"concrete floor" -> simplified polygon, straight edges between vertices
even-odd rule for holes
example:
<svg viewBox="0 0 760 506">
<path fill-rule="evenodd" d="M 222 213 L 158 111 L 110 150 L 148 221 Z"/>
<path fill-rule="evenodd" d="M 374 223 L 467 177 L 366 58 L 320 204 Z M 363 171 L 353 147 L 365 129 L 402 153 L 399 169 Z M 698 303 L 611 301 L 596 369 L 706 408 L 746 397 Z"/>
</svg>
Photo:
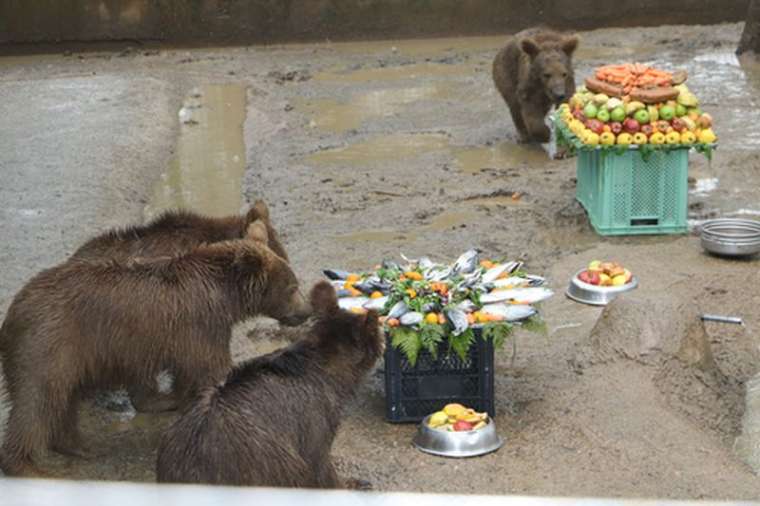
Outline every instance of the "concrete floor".
<svg viewBox="0 0 760 506">
<path fill-rule="evenodd" d="M 238 152 L 241 126 L 245 161 L 241 185 L 216 199 L 241 205 L 258 198 L 267 199 L 299 277 L 306 286 L 319 279 L 322 267 L 361 269 L 400 254 L 450 258 L 474 244 L 490 255 L 504 254 L 525 260 L 531 272 L 546 274 L 558 294 L 543 306 L 549 336 L 540 337 L 518 332 L 518 355 L 512 362 L 508 348 L 497 357 L 497 424 L 508 445 L 494 455 L 467 461 L 448 461 L 421 455 L 409 446 L 415 427 L 387 425 L 384 421 L 381 377 L 373 375 L 348 413 L 333 450 L 343 473 L 370 480 L 380 490 L 547 495 L 750 499 L 760 494 L 760 482 L 730 448 L 740 428 L 741 409 L 720 417 L 721 402 L 697 403 L 688 383 L 663 382 L 661 364 L 620 358 L 577 372 L 567 364 L 587 342 L 602 310 L 575 304 L 560 296 L 572 273 L 593 258 L 615 258 L 630 266 L 643 282 L 634 300 L 685 303 L 723 313 L 739 312 L 749 324 L 741 330 L 707 326 L 716 357 L 715 370 L 739 386 L 758 370 L 751 351 L 758 348 L 757 261 L 729 262 L 703 255 L 695 237 L 600 238 L 590 229 L 583 211 L 574 201 L 574 160 L 550 161 L 539 148 L 517 145 L 508 112 L 490 82 L 490 64 L 502 38 L 475 38 L 195 50 L 98 52 L 0 58 L 0 217 L 2 276 L 0 284 L 0 312 L 5 310 L 18 289 L 37 271 L 61 261 L 90 235 L 109 227 L 141 221 L 166 190 L 190 197 L 208 190 L 171 173 L 191 165 L 183 141 L 208 125 L 190 122 L 186 112 L 209 107 L 210 85 L 244 86 L 247 90 L 245 123 L 220 127 L 221 158 Z M 690 216 L 695 222 L 715 215 L 758 214 L 760 73 L 739 67 L 731 55 L 741 29 L 739 25 L 585 32 L 575 67 L 579 78 L 601 63 L 631 59 L 689 69 L 691 86 L 715 118 L 722 144 L 712 164 L 694 155 L 691 168 Z M 152 481 L 156 438 L 172 415 L 130 417 L 88 405 L 83 416 L 85 432 L 106 454 L 88 463 L 53 457 L 46 463 L 59 477 Z M 238 358 L 255 355 L 285 342 L 271 322 L 256 322 L 239 328 L 233 350 Z M 640 321 L 653 319 L 644 310 Z"/>
</svg>

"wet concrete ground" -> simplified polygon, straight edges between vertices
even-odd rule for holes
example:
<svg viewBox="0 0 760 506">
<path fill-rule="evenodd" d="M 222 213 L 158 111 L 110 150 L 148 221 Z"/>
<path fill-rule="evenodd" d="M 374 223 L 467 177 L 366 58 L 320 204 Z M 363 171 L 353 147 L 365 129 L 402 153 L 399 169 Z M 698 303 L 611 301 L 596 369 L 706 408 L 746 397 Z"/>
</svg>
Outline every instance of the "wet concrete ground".
<svg viewBox="0 0 760 506">
<path fill-rule="evenodd" d="M 757 498 L 760 482 L 731 450 L 738 423 L 735 413 L 719 423 L 710 409 L 690 410 L 676 400 L 687 393 L 658 385 L 651 368 L 635 362 L 606 364 L 577 375 L 568 364 L 578 344 L 586 340 L 601 310 L 576 304 L 560 295 L 572 273 L 593 258 L 614 258 L 630 266 L 642 281 L 639 297 L 667 295 L 717 313 L 740 313 L 748 323 L 741 332 L 716 325 L 707 328 L 727 370 L 740 368 L 758 345 L 757 261 L 730 262 L 703 255 L 695 237 L 602 238 L 594 234 L 575 199 L 574 160 L 549 161 L 540 148 L 518 145 L 508 112 L 490 81 L 490 63 L 503 38 L 481 38 L 180 51 L 101 53 L 0 58 L 0 149 L 2 220 L 0 310 L 4 311 L 21 285 L 38 270 L 62 260 L 87 237 L 109 226 L 137 222 L 163 208 L 181 203 L 212 213 L 230 212 L 259 197 L 267 200 L 303 284 L 314 283 L 323 267 L 360 269 L 401 253 L 449 259 L 473 244 L 489 253 L 525 259 L 531 272 L 546 273 L 558 295 L 544 306 L 548 336 L 517 333 L 517 357 L 506 348 L 497 358 L 497 423 L 508 444 L 497 453 L 477 460 L 451 461 L 424 456 L 409 447 L 414 427 L 385 424 L 381 376 L 373 376 L 348 412 L 334 449 L 341 470 L 388 490 L 701 498 Z M 696 222 L 717 215 L 752 215 L 759 212 L 760 71 L 740 68 L 731 54 L 739 37 L 738 25 L 585 32 L 575 68 L 579 78 L 601 63 L 634 59 L 689 69 L 689 84 L 715 118 L 722 145 L 711 164 L 695 154 L 691 162 L 690 218 Z M 173 415 L 135 415 L 88 407 L 83 415 L 85 432 L 105 454 L 89 463 L 54 457 L 47 463 L 59 477 L 152 481 L 156 437 Z M 233 347 L 237 358 L 253 356 L 285 343 L 278 328 L 264 321 L 240 327 Z"/>
</svg>

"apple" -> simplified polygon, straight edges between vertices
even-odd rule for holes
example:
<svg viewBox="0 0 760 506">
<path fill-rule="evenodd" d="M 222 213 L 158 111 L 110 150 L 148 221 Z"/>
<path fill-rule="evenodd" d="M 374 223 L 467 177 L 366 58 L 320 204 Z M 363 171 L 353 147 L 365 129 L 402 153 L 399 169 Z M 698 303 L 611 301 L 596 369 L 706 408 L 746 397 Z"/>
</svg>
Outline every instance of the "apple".
<svg viewBox="0 0 760 506">
<path fill-rule="evenodd" d="M 619 275 L 612 278 L 611 283 L 612 286 L 621 286 L 625 284 L 626 284 L 626 279 L 624 275 Z"/>
<path fill-rule="evenodd" d="M 672 120 L 676 114 L 675 108 L 669 105 L 665 105 L 659 111 L 661 119 L 668 121 Z"/>
<path fill-rule="evenodd" d="M 573 112 L 573 117 L 578 120 L 582 122 L 586 122 L 586 118 L 582 111 L 583 110 L 578 109 Z"/>
<path fill-rule="evenodd" d="M 611 132 L 617 136 L 619 134 L 623 131 L 623 124 L 617 121 L 613 121 L 615 122 L 610 123 L 610 128 Z"/>
<path fill-rule="evenodd" d="M 604 273 L 600 274 L 600 281 L 599 285 L 602 286 L 610 286 L 612 281 L 612 278 L 608 275 Z"/>
<path fill-rule="evenodd" d="M 634 134 L 640 131 L 640 123 L 632 118 L 626 118 L 623 124 L 623 130 L 627 133 Z"/>
<path fill-rule="evenodd" d="M 618 106 L 613 109 L 610 113 L 610 120 L 616 122 L 621 122 L 625 120 L 626 115 L 624 107 Z"/>
<path fill-rule="evenodd" d="M 640 109 L 634 113 L 634 119 L 640 123 L 640 124 L 644 124 L 649 123 L 650 119 L 650 117 L 649 112 L 645 109 Z"/>
<path fill-rule="evenodd" d="M 648 137 L 649 137 L 653 134 L 655 130 L 654 128 L 655 127 L 650 124 L 643 124 L 640 129 L 641 133 L 642 133 Z"/>
<path fill-rule="evenodd" d="M 600 283 L 600 273 L 598 272 L 591 272 L 589 275 L 589 284 L 596 285 L 598 286 Z"/>
<path fill-rule="evenodd" d="M 590 283 L 590 276 L 589 271 L 585 270 L 578 274 L 578 279 L 583 282 L 586 283 Z"/>
<path fill-rule="evenodd" d="M 687 108 L 681 104 L 677 104 L 675 111 L 675 112 L 676 117 L 682 117 L 686 115 L 687 113 Z"/>
<path fill-rule="evenodd" d="M 656 122 L 656 129 L 662 133 L 666 133 L 667 131 L 671 126 L 671 125 L 668 121 L 664 120 L 660 120 Z"/>
<path fill-rule="evenodd" d="M 678 117 L 672 120 L 671 125 L 674 130 L 680 133 L 684 131 L 687 127 L 686 123 L 680 118 Z"/>
<path fill-rule="evenodd" d="M 596 119 L 589 119 L 586 123 L 586 127 L 594 133 L 598 135 L 604 132 L 604 124 L 600 120 Z"/>
<path fill-rule="evenodd" d="M 596 117 L 598 112 L 598 110 L 597 106 L 592 103 L 588 103 L 585 107 L 584 106 L 583 113 L 587 118 L 592 119 Z"/>
<path fill-rule="evenodd" d="M 604 123 L 607 123 L 610 119 L 610 112 L 605 109 L 599 109 L 596 115 L 596 119 Z"/>
<path fill-rule="evenodd" d="M 474 426 L 470 423 L 463 420 L 459 420 L 453 424 L 453 430 L 456 431 L 468 431 L 472 430 Z"/>
<path fill-rule="evenodd" d="M 696 122 L 698 127 L 702 128 L 703 129 L 711 128 L 712 124 L 712 118 L 709 114 L 705 113 L 701 114 L 703 115 L 700 115 Z"/>
</svg>

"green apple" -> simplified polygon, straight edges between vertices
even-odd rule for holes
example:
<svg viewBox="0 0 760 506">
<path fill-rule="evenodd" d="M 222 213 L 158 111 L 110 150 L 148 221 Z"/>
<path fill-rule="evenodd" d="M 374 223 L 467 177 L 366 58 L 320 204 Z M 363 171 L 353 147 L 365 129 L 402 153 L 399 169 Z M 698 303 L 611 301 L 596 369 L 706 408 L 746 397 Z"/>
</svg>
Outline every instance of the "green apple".
<svg viewBox="0 0 760 506">
<path fill-rule="evenodd" d="M 675 108 L 669 105 L 662 106 L 659 111 L 660 118 L 666 121 L 670 121 L 674 118 L 676 113 Z"/>
<path fill-rule="evenodd" d="M 641 124 L 646 124 L 650 122 L 650 116 L 647 110 L 645 109 L 638 109 L 640 110 L 636 111 L 633 118 Z"/>
<path fill-rule="evenodd" d="M 681 104 L 676 105 L 675 115 L 680 118 L 687 115 L 687 108 Z"/>
<path fill-rule="evenodd" d="M 607 123 L 610 119 L 610 112 L 605 109 L 599 109 L 596 115 L 596 119 L 604 123 Z"/>
<path fill-rule="evenodd" d="M 598 108 L 592 103 L 588 103 L 583 109 L 583 113 L 587 119 L 592 119 L 596 118 L 598 112 Z"/>
<path fill-rule="evenodd" d="M 619 106 L 615 108 L 610 112 L 610 120 L 614 121 L 615 122 L 621 122 L 625 120 L 626 115 L 624 107 L 620 106 Z"/>
</svg>

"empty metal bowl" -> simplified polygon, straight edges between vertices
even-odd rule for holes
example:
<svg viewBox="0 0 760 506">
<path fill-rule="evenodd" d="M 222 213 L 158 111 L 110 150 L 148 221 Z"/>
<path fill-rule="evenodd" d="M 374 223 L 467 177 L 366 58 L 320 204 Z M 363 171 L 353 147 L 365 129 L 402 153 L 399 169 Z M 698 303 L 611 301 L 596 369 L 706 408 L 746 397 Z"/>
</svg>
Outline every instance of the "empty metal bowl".
<svg viewBox="0 0 760 506">
<path fill-rule="evenodd" d="M 423 452 L 438 456 L 457 458 L 475 457 L 496 451 L 503 445 L 503 439 L 497 434 L 494 421 L 489 417 L 488 424 L 483 428 L 476 430 L 457 432 L 435 429 L 428 426 L 430 415 L 421 422 L 413 441 L 414 446 Z"/>
<path fill-rule="evenodd" d="M 757 254 L 760 250 L 760 222 L 752 220 L 725 218 L 706 221 L 701 227 L 700 237 L 703 248 L 713 254 L 725 256 L 747 256 Z"/>
<path fill-rule="evenodd" d="M 637 276 L 633 276 L 630 282 L 621 286 L 599 286 L 586 283 L 578 279 L 578 275 L 586 269 L 580 269 L 572 278 L 566 292 L 566 296 L 575 301 L 587 304 L 602 306 L 606 305 L 620 294 L 637 288 L 638 284 Z"/>
</svg>

